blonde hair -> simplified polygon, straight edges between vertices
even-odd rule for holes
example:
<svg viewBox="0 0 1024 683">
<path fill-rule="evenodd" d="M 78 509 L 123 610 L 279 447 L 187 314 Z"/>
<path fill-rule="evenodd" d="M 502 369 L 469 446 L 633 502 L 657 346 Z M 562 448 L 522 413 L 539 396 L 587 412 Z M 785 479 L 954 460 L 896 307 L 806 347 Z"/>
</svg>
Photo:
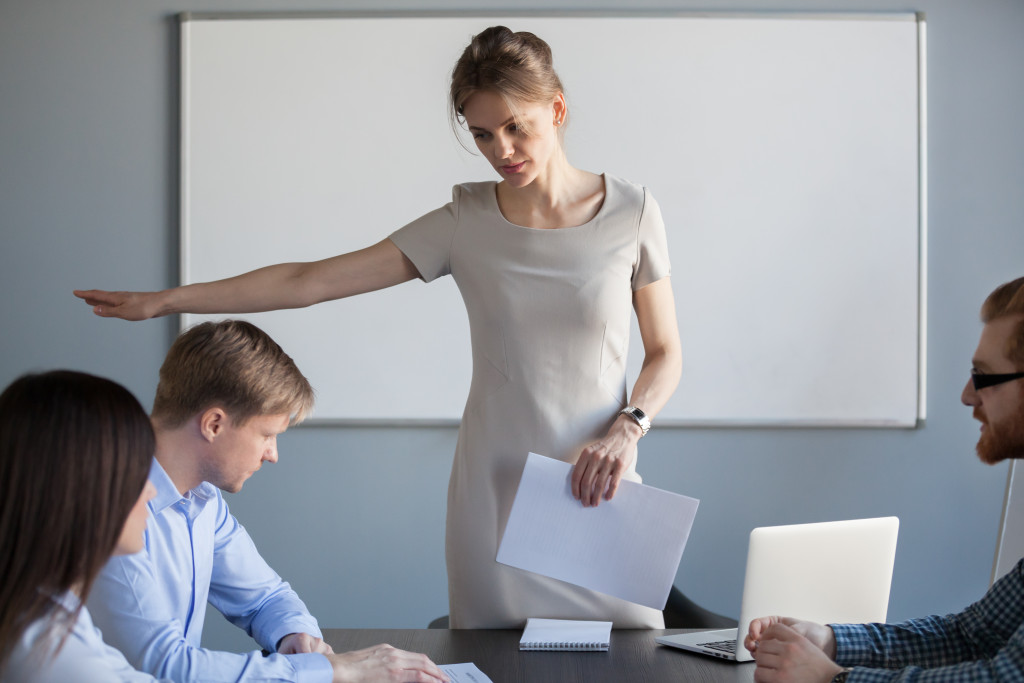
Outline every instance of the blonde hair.
<svg viewBox="0 0 1024 683">
<path fill-rule="evenodd" d="M 254 325 L 245 321 L 202 322 L 182 333 L 172 345 L 161 368 L 153 408 L 153 416 L 163 427 L 172 429 L 180 426 L 193 416 L 213 406 L 221 407 L 234 422 L 241 424 L 254 417 L 289 413 L 293 424 L 303 421 L 314 404 L 314 390 L 292 360 L 270 336 Z"/>
<path fill-rule="evenodd" d="M 987 298 L 982 306 L 981 313 L 981 321 L 986 324 L 994 320 L 1009 316 L 1018 315 L 1024 316 L 1024 276 L 998 286 Z M 1006 353 L 1008 358 L 1016 363 L 1018 367 L 1024 367 L 1024 318 L 1017 323 L 1007 343 Z"/>
<path fill-rule="evenodd" d="M 453 130 L 458 131 L 464 121 L 464 105 L 475 92 L 488 91 L 498 94 L 509 108 L 520 128 L 529 134 L 520 115 L 520 104 L 548 103 L 565 90 L 553 66 L 552 51 L 547 43 L 531 32 L 513 32 L 505 26 L 495 26 L 486 29 L 472 38 L 453 69 L 450 88 L 449 111 Z"/>
</svg>

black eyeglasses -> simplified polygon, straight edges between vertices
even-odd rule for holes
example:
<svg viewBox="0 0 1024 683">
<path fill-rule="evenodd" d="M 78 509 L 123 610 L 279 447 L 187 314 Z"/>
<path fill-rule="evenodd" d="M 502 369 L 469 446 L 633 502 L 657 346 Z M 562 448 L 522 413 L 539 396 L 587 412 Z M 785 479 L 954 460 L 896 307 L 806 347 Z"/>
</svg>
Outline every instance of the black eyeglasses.
<svg viewBox="0 0 1024 683">
<path fill-rule="evenodd" d="M 1001 374 L 989 374 L 981 373 L 974 369 L 971 369 L 971 377 L 975 391 L 988 387 L 997 385 L 1017 379 L 1024 378 L 1024 372 L 1009 373 Z"/>
</svg>

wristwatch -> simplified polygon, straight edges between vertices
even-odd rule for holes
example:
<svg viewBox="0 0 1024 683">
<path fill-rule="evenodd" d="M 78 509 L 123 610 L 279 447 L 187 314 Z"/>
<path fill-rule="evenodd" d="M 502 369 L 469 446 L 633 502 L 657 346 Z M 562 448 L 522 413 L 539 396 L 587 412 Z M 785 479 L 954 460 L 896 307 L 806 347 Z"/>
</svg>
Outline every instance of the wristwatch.
<svg viewBox="0 0 1024 683">
<path fill-rule="evenodd" d="M 631 418 L 641 428 L 642 432 L 641 437 L 647 434 L 651 426 L 650 418 L 640 409 L 634 406 L 628 406 L 619 411 L 619 414 L 624 414 Z"/>
<path fill-rule="evenodd" d="M 852 670 L 852 668 L 847 667 L 835 674 L 835 676 L 831 679 L 831 683 L 846 683 L 847 678 Z"/>
</svg>

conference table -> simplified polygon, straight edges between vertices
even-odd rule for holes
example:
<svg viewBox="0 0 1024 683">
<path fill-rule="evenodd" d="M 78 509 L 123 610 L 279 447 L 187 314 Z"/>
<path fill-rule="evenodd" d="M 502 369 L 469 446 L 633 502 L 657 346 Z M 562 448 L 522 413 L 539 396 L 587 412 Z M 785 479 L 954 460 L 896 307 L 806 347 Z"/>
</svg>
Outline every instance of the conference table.
<svg viewBox="0 0 1024 683">
<path fill-rule="evenodd" d="M 754 663 L 732 663 L 659 645 L 653 640 L 658 635 L 684 632 L 679 629 L 657 630 L 612 630 L 609 652 L 583 652 L 519 651 L 518 644 L 523 630 L 372 629 L 323 629 L 324 639 L 338 652 L 359 649 L 384 642 L 404 650 L 426 653 L 437 665 L 472 662 L 495 683 L 601 683 L 605 682 L 656 683 L 671 681 L 699 681 L 705 683 L 752 683 Z"/>
</svg>

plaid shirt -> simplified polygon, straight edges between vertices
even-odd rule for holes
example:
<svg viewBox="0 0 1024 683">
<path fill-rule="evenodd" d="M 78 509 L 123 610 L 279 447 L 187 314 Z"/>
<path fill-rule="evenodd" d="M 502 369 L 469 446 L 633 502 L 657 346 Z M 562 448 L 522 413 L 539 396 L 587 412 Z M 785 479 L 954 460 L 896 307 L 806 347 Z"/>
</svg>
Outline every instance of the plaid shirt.
<svg viewBox="0 0 1024 683">
<path fill-rule="evenodd" d="M 855 667 L 848 677 L 848 683 L 952 683 L 1003 681 L 1024 682 L 1024 559 L 994 585 L 982 599 L 958 614 L 943 617 L 931 616 L 898 624 L 832 625 L 837 644 L 836 663 L 846 667 Z"/>
</svg>

